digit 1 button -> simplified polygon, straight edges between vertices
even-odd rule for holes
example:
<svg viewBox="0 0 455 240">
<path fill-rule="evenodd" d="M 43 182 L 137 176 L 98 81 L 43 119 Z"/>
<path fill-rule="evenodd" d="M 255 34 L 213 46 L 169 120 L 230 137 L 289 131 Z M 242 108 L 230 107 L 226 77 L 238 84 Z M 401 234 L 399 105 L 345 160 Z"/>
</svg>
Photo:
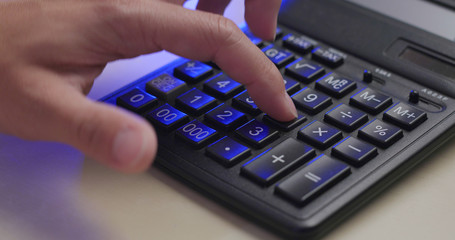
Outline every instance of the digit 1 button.
<svg viewBox="0 0 455 240">
<path fill-rule="evenodd" d="M 194 120 L 180 128 L 176 131 L 176 135 L 191 145 L 191 146 L 199 148 L 204 146 L 211 142 L 217 135 L 217 131 L 211 128 L 196 120 Z"/>
<path fill-rule="evenodd" d="M 189 91 L 176 98 L 176 104 L 180 107 L 194 115 L 198 115 L 204 112 L 213 107 L 217 105 L 215 98 L 212 97 L 204 93 L 197 89 L 194 88 Z"/>
<path fill-rule="evenodd" d="M 273 141 L 279 137 L 279 133 L 275 129 L 271 128 L 263 123 L 254 119 L 249 122 L 238 128 L 236 130 L 237 135 L 246 141 L 250 144 L 257 148 L 261 148 Z"/>
<path fill-rule="evenodd" d="M 350 167 L 344 163 L 333 159 L 325 155 L 322 155 L 308 163 L 305 167 L 289 177 L 289 178 L 280 183 L 276 188 L 276 193 L 297 205 L 301 206 L 307 203 L 347 176 L 351 173 Z"/>
<path fill-rule="evenodd" d="M 360 129 L 358 133 L 358 137 L 378 146 L 382 148 L 386 148 L 390 146 L 397 141 L 403 137 L 403 131 L 399 128 L 376 119 L 364 127 Z"/>
<path fill-rule="evenodd" d="M 315 91 L 309 88 L 305 88 L 291 96 L 294 102 L 298 108 L 308 113 L 313 115 L 318 113 L 332 104 L 332 101 L 330 97 L 322 93 L 318 92 Z"/>
<path fill-rule="evenodd" d="M 204 83 L 203 87 L 206 92 L 218 98 L 223 99 L 227 99 L 238 93 L 244 89 L 244 87 L 239 83 L 233 80 L 225 74 L 221 74 L 211 79 Z"/>
<path fill-rule="evenodd" d="M 403 103 L 399 103 L 388 110 L 384 113 L 383 120 L 390 122 L 407 130 L 411 130 L 415 128 L 422 123 L 427 119 L 427 114 L 424 112 Z"/>
<path fill-rule="evenodd" d="M 224 137 L 206 148 L 206 154 L 216 160 L 223 165 L 227 167 L 232 166 L 239 161 L 243 160 L 251 154 L 251 150 L 247 147 L 241 144 L 229 137 Z"/>
<path fill-rule="evenodd" d="M 156 97 L 153 96 L 137 88 L 136 88 L 117 98 L 117 105 L 121 106 L 125 108 L 138 113 L 141 112 L 154 105 L 158 102 L 156 98 Z"/>
<path fill-rule="evenodd" d="M 242 175 L 246 176 L 261 185 L 269 185 L 290 171 L 314 157 L 316 155 L 314 149 L 308 146 L 303 143 L 292 138 L 289 138 L 284 141 L 270 150 L 265 152 L 264 153 L 249 161 L 244 165 L 242 166 L 241 171 Z"/>
<path fill-rule="evenodd" d="M 145 116 L 145 118 L 150 121 L 154 125 L 169 131 L 177 128 L 189 121 L 189 117 L 184 113 L 178 110 L 167 104 L 165 104 L 149 112 Z"/>
<path fill-rule="evenodd" d="M 205 118 L 216 125 L 223 128 L 224 130 L 228 130 L 234 128 L 247 121 L 247 118 L 245 114 L 227 105 L 223 104 L 212 110 L 205 115 Z"/>
<path fill-rule="evenodd" d="M 352 137 L 349 137 L 344 140 L 336 145 L 332 149 L 332 155 L 341 159 L 355 166 L 361 166 L 365 164 L 365 163 L 373 158 L 378 155 L 378 151 L 376 147 L 373 146 L 362 141 L 356 139 Z"/>
</svg>

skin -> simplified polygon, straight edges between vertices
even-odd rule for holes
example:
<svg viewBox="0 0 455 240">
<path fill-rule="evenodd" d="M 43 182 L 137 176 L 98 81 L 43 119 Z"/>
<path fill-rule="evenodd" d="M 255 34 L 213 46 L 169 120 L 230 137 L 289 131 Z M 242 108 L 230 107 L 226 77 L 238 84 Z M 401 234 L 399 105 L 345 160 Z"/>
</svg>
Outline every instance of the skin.
<svg viewBox="0 0 455 240">
<path fill-rule="evenodd" d="M 89 100 L 85 95 L 89 92 L 95 78 L 100 74 L 107 63 L 114 60 L 133 57 L 162 50 L 166 50 L 187 58 L 203 61 L 213 61 L 234 79 L 246 85 L 248 91 L 259 107 L 277 120 L 288 121 L 296 117 L 295 107 L 285 91 L 280 73 L 258 48 L 254 46 L 233 22 L 221 16 L 229 0 L 200 0 L 196 11 L 185 9 L 181 0 L 63 0 L 0 1 L 0 117 L 0 132 L 31 140 L 57 141 L 72 145 L 92 158 L 120 171 L 131 173 L 146 170 L 155 156 L 157 147 L 157 138 L 152 126 L 140 117 L 121 109 Z M 253 33 L 262 39 L 273 40 L 280 0 L 245 0 L 245 17 Z"/>
</svg>

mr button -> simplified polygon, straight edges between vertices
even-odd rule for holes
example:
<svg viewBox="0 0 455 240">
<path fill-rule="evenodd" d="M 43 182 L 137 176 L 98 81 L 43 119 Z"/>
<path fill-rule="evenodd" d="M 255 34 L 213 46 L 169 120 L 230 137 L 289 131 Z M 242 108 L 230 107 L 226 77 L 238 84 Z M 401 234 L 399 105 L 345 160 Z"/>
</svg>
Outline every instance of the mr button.
<svg viewBox="0 0 455 240">
<path fill-rule="evenodd" d="M 427 119 L 427 114 L 424 112 L 416 109 L 408 105 L 401 103 L 399 103 L 384 113 L 383 119 L 407 130 L 411 130 L 415 128 L 422 123 Z"/>
</svg>

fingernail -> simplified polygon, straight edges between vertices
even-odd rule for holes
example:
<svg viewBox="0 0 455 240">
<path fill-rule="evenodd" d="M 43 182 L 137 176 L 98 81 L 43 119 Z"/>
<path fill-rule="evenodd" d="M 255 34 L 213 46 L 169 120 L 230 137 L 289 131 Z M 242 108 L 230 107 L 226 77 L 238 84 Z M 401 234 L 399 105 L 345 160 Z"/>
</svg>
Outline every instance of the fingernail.
<svg viewBox="0 0 455 240">
<path fill-rule="evenodd" d="M 145 139 L 143 135 L 139 130 L 130 128 L 125 128 L 119 132 L 115 138 L 112 151 L 115 159 L 118 164 L 123 167 L 130 167 L 135 166 L 142 157 L 144 153 L 145 143 Z"/>
<path fill-rule="evenodd" d="M 298 116 L 298 114 L 294 103 L 293 102 L 293 101 L 290 96 L 286 93 L 287 102 L 288 104 L 288 108 L 294 116 L 296 119 Z"/>
</svg>

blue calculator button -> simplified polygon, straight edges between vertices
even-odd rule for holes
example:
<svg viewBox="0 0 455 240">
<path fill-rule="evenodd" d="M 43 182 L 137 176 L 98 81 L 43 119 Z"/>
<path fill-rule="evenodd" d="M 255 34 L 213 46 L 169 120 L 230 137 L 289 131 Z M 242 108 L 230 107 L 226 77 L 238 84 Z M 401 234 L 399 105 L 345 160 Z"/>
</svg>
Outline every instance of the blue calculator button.
<svg viewBox="0 0 455 240">
<path fill-rule="evenodd" d="M 144 116 L 155 125 L 159 127 L 163 128 L 167 130 L 172 130 L 177 128 L 189 121 L 189 117 L 184 113 L 178 110 L 167 104 L 165 104 L 149 112 Z"/>
<path fill-rule="evenodd" d="M 221 75 L 216 76 L 213 78 L 204 83 L 204 90 L 209 93 L 219 98 L 224 99 L 230 98 L 244 89 L 242 85 L 239 83 L 233 80 L 225 74 L 221 74 Z"/>
<path fill-rule="evenodd" d="M 194 83 L 199 81 L 207 77 L 212 74 L 213 70 L 214 69 L 210 66 L 205 64 L 198 61 L 194 61 L 190 60 L 192 61 L 188 61 L 174 69 L 174 75 L 179 78 L 189 82 Z"/>
<path fill-rule="evenodd" d="M 325 124 L 318 121 L 314 121 L 300 130 L 298 134 L 299 138 L 320 149 L 325 149 L 342 139 L 342 133 L 338 129 L 329 126 Z"/>
<path fill-rule="evenodd" d="M 291 78 L 284 76 L 283 78 L 285 86 L 285 88 L 288 94 L 292 94 L 299 90 L 300 88 L 300 86 L 299 82 Z"/>
<path fill-rule="evenodd" d="M 279 137 L 278 131 L 268 126 L 263 123 L 254 119 L 242 126 L 236 129 L 236 134 L 242 138 L 250 144 L 257 148 L 261 148 L 273 141 Z"/>
<path fill-rule="evenodd" d="M 225 166 L 229 167 L 242 160 L 249 156 L 251 153 L 251 149 L 241 144 L 229 137 L 225 137 L 207 147 L 206 154 L 213 158 Z"/>
<path fill-rule="evenodd" d="M 233 98 L 233 102 L 232 102 L 234 106 L 250 114 L 255 115 L 259 114 L 261 111 L 250 96 L 249 95 L 247 91 L 244 91 Z"/>
<path fill-rule="evenodd" d="M 301 109 L 306 112 L 313 115 L 318 113 L 332 104 L 332 99 L 328 96 L 322 93 L 316 91 L 310 88 L 304 88 L 298 92 L 291 96 L 291 97 L 298 108 Z"/>
<path fill-rule="evenodd" d="M 275 46 L 274 45 L 270 45 L 263 49 L 263 51 L 268 58 L 279 68 L 283 66 L 288 63 L 294 59 L 294 57 L 293 53 Z"/>
<path fill-rule="evenodd" d="M 183 81 L 172 76 L 168 74 L 163 74 L 159 76 L 146 83 L 146 91 L 162 99 L 167 100 L 174 98 L 182 93 L 187 90 L 187 84 Z"/>
<path fill-rule="evenodd" d="M 217 104 L 215 98 L 212 97 L 208 95 L 197 89 L 194 88 L 189 91 L 176 98 L 176 104 L 181 107 L 188 111 L 192 114 L 198 115 L 204 112 L 213 107 Z"/>
<path fill-rule="evenodd" d="M 117 98 L 117 103 L 118 105 L 135 112 L 141 112 L 154 105 L 158 102 L 157 101 L 156 97 L 149 94 L 137 88 L 136 88 Z"/>
<path fill-rule="evenodd" d="M 234 128 L 247 121 L 247 116 L 243 113 L 227 105 L 222 104 L 218 107 L 212 110 L 205 115 L 206 119 L 219 126 L 226 130 Z"/>
<path fill-rule="evenodd" d="M 297 62 L 292 63 L 286 67 L 285 72 L 288 75 L 308 84 L 315 80 L 323 74 L 324 74 L 325 70 L 323 67 L 317 64 L 312 63 L 304 59 L 300 60 L 295 61 Z"/>
<path fill-rule="evenodd" d="M 302 54 L 306 54 L 313 49 L 313 44 L 308 40 L 302 36 L 298 36 L 292 33 L 287 35 L 283 38 L 283 45 L 286 47 L 298 52 Z"/>
<path fill-rule="evenodd" d="M 353 81 L 346 78 L 341 77 L 337 74 L 331 73 L 318 80 L 315 85 L 316 89 L 323 91 L 334 97 L 339 98 L 343 97 L 356 88 L 356 83 Z"/>
<path fill-rule="evenodd" d="M 196 120 L 194 120 L 180 128 L 176 131 L 177 136 L 179 137 L 190 144 L 191 146 L 196 147 L 201 147 L 206 145 L 210 143 L 217 135 L 217 131 Z"/>
<path fill-rule="evenodd" d="M 329 67 L 334 68 L 339 66 L 343 64 L 344 60 L 343 56 L 329 49 L 325 49 L 325 48 L 320 47 L 315 49 L 312 52 L 312 59 L 329 66 Z"/>
</svg>

